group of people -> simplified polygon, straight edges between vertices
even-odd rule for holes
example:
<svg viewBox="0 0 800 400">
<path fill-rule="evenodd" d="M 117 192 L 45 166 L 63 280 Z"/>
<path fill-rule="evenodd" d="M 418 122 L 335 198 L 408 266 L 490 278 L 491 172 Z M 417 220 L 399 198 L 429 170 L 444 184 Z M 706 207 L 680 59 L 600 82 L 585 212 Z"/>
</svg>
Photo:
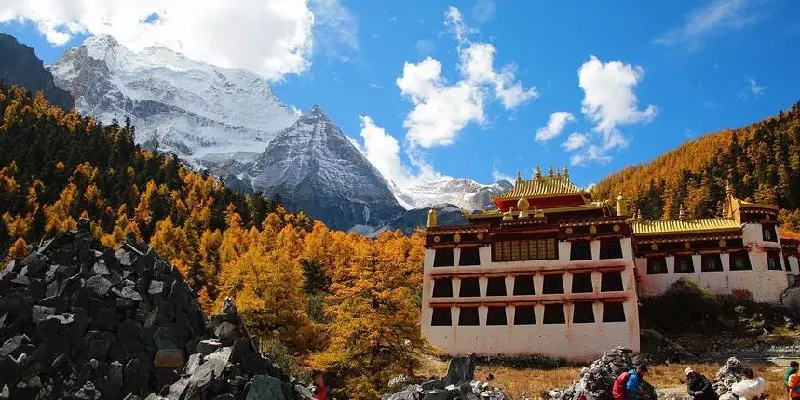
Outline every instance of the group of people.
<svg viewBox="0 0 800 400">
<path fill-rule="evenodd" d="M 638 400 L 646 396 L 644 378 L 649 368 L 645 365 L 641 365 L 621 374 L 615 379 L 612 389 L 612 397 L 616 400 Z M 744 400 L 757 400 L 764 399 L 767 385 L 766 381 L 760 377 L 755 377 L 754 372 L 751 368 L 744 368 L 742 379 L 732 385 L 731 391 L 736 398 Z M 706 377 L 688 366 L 684 371 L 686 378 L 687 393 L 695 400 L 718 400 L 719 396 L 714 389 L 710 380 Z M 789 398 L 793 400 L 800 400 L 800 371 L 798 363 L 793 361 L 784 376 L 784 382 Z"/>
</svg>

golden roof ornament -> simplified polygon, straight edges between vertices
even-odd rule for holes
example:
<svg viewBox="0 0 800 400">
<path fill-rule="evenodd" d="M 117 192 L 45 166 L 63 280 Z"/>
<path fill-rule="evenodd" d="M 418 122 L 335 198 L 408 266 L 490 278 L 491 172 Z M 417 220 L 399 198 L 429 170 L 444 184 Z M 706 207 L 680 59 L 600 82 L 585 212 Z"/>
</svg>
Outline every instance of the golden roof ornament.
<svg viewBox="0 0 800 400">
<path fill-rule="evenodd" d="M 513 220 L 513 207 L 509 207 L 509 210 L 503 214 L 503 221 L 509 221 Z"/>
<path fill-rule="evenodd" d="M 616 199 L 616 208 L 617 214 L 618 216 L 622 216 L 627 215 L 627 209 L 624 198 L 623 197 L 621 192 L 620 192 Z"/>
<path fill-rule="evenodd" d="M 539 179 L 541 178 L 541 171 L 539 166 L 537 165 L 535 168 L 534 178 L 538 180 Z"/>
<path fill-rule="evenodd" d="M 561 177 L 562 174 L 561 169 L 559 166 L 556 171 L 556 175 L 559 177 Z"/>
<path fill-rule="evenodd" d="M 635 220 L 637 222 L 641 222 L 643 220 L 642 217 L 641 209 L 639 208 L 638 208 L 636 213 Z"/>
<path fill-rule="evenodd" d="M 565 178 L 568 178 L 569 177 L 568 172 L 567 166 L 565 163 L 564 167 L 563 174 Z"/>
<path fill-rule="evenodd" d="M 554 174 L 553 168 L 551 163 L 549 166 L 548 173 L 548 174 L 551 178 Z"/>
<path fill-rule="evenodd" d="M 528 199 L 524 197 L 522 199 L 521 197 L 517 203 L 517 207 L 518 209 L 523 211 L 528 210 L 529 206 L 530 206 L 529 203 Z"/>
<path fill-rule="evenodd" d="M 679 220 L 686 220 L 686 214 L 684 210 L 683 203 L 680 204 L 679 215 Z"/>
<path fill-rule="evenodd" d="M 438 215 L 435 209 L 431 208 L 428 213 L 427 222 L 427 227 L 436 227 L 438 223 Z"/>
<path fill-rule="evenodd" d="M 522 178 L 521 171 L 518 171 L 517 182 L 523 181 L 522 180 Z"/>
<path fill-rule="evenodd" d="M 543 210 L 540 208 L 536 208 L 534 211 L 534 218 L 537 219 L 544 219 L 545 217 Z"/>
</svg>

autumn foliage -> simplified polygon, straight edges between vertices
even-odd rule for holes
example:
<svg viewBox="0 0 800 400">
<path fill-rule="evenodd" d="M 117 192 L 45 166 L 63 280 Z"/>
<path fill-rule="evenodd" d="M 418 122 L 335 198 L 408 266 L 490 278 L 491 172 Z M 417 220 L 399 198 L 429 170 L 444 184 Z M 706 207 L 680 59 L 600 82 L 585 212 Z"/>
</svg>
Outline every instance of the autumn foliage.
<svg viewBox="0 0 800 400">
<path fill-rule="evenodd" d="M 19 88 L 0 85 L 0 204 L 0 245 L 9 249 L 8 257 L 27 255 L 27 244 L 76 227 L 79 218 L 88 218 L 94 239 L 106 246 L 118 246 L 130 235 L 151 245 L 161 257 L 169 260 L 184 276 L 206 311 L 218 310 L 225 296 L 235 299 L 240 313 L 251 331 L 266 341 L 279 341 L 309 367 L 323 368 L 342 379 L 340 398 L 376 398 L 392 374 L 413 372 L 426 348 L 419 326 L 423 251 L 421 234 L 407 236 L 389 231 L 373 239 L 328 229 L 324 224 L 308 219 L 304 214 L 288 212 L 275 201 L 260 194 L 244 195 L 230 191 L 218 178 L 186 169 L 175 156 L 141 150 L 134 142 L 135 129 L 127 123 L 104 126 L 87 117 L 50 106 L 39 93 L 35 96 Z"/>
<path fill-rule="evenodd" d="M 632 210 L 640 209 L 646 219 L 677 218 L 682 204 L 689 217 L 702 218 L 712 217 L 720 214 L 725 195 L 726 182 L 731 185 L 737 197 L 757 202 L 778 205 L 781 209 L 780 217 L 783 229 L 788 232 L 800 232 L 800 102 L 789 110 L 746 127 L 721 131 L 688 142 L 648 163 L 624 168 L 600 181 L 593 189 L 594 197 L 600 199 L 613 199 L 620 193 L 632 202 Z"/>
</svg>

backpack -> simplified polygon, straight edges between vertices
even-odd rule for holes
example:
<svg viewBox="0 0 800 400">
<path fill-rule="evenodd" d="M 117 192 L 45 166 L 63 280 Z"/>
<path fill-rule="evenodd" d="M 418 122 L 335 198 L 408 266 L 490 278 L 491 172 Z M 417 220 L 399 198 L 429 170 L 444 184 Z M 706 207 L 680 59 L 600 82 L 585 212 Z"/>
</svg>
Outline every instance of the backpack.
<svg viewBox="0 0 800 400">
<path fill-rule="evenodd" d="M 624 372 L 618 376 L 615 380 L 613 384 L 612 391 L 612 398 L 616 400 L 621 400 L 625 398 L 627 381 L 630 377 L 630 372 Z"/>
</svg>

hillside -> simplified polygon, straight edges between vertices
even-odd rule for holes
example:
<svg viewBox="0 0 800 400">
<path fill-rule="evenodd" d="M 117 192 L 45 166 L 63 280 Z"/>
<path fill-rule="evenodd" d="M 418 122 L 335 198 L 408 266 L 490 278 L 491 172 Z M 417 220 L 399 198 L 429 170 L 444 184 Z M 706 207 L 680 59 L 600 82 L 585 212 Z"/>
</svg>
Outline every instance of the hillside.
<svg viewBox="0 0 800 400">
<path fill-rule="evenodd" d="M 67 91 L 56 86 L 54 78 L 34 52 L 33 48 L 23 45 L 13 36 L 0 33 L 0 82 L 22 86 L 33 91 L 41 90 L 49 101 L 67 111 L 73 108 L 75 102 L 73 96 Z"/>
<path fill-rule="evenodd" d="M 625 168 L 604 178 L 593 189 L 595 198 L 604 199 L 614 198 L 620 193 L 631 202 L 631 210 L 640 209 L 645 219 L 677 218 L 681 203 L 690 216 L 697 218 L 709 217 L 717 214 L 725 193 L 726 182 L 730 183 L 737 197 L 760 202 L 776 204 L 781 207 L 781 219 L 785 231 L 800 231 L 800 102 L 789 110 L 744 127 L 712 133 L 686 143 L 662 155 L 650 162 Z"/>
</svg>

